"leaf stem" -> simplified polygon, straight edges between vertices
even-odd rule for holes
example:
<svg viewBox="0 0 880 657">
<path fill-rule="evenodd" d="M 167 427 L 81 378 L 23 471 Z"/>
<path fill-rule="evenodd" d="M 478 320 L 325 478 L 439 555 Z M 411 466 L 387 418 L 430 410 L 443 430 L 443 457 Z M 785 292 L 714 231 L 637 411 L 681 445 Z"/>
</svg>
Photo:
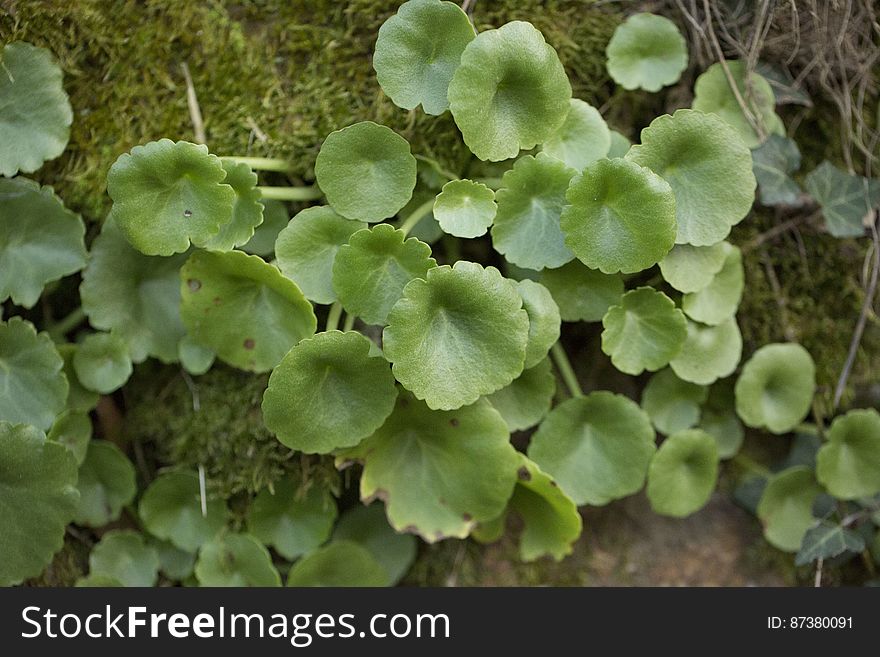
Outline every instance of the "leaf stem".
<svg viewBox="0 0 880 657">
<path fill-rule="evenodd" d="M 280 172 L 287 172 L 292 169 L 292 165 L 288 160 L 277 158 L 249 157 L 229 156 L 222 156 L 221 160 L 237 162 L 246 164 L 255 170 L 260 170 Z"/>
<path fill-rule="evenodd" d="M 444 168 L 435 159 L 417 154 L 413 156 L 418 160 L 424 162 L 430 166 L 436 173 L 450 181 L 459 179 L 459 176 L 452 172 Z"/>
<path fill-rule="evenodd" d="M 320 189 L 315 185 L 311 186 L 297 187 L 282 187 L 260 186 L 256 188 L 261 192 L 262 198 L 274 200 L 291 201 L 308 201 L 320 199 L 323 195 Z"/>
<path fill-rule="evenodd" d="M 345 319 L 343 326 L 343 331 L 346 332 L 350 331 L 353 329 L 356 318 L 355 314 L 347 313 Z"/>
<path fill-rule="evenodd" d="M 337 301 L 332 304 L 329 310 L 325 327 L 325 331 L 330 332 L 328 331 L 336 330 L 338 327 L 342 312 L 342 305 Z"/>
<path fill-rule="evenodd" d="M 551 348 L 551 355 L 558 371 L 567 386 L 572 397 L 583 397 L 584 395 L 567 355 L 564 350 L 560 342 L 556 342 Z"/>
<path fill-rule="evenodd" d="M 769 479 L 773 473 L 766 467 L 758 463 L 751 458 L 742 453 L 738 453 L 732 458 L 732 462 L 746 470 L 753 473 Z"/>
<path fill-rule="evenodd" d="M 433 197 L 419 206 L 408 216 L 402 221 L 398 228 L 406 235 L 426 216 L 432 211 L 434 203 L 434 199 Z"/>
<path fill-rule="evenodd" d="M 64 337 L 67 333 L 81 324 L 85 320 L 86 316 L 84 310 L 80 306 L 63 318 L 49 327 L 47 331 L 54 341 L 63 341 Z"/>
</svg>

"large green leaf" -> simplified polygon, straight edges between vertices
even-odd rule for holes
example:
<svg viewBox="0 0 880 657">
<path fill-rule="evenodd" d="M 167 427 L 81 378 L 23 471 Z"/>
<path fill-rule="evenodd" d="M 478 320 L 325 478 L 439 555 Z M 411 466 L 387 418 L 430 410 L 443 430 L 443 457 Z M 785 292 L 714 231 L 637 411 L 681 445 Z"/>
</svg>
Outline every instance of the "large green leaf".
<svg viewBox="0 0 880 657">
<path fill-rule="evenodd" d="M 533 367 L 543 360 L 552 346 L 559 338 L 561 320 L 559 310 L 550 292 L 542 284 L 525 279 L 515 284 L 523 302 L 523 307 L 529 316 L 529 333 L 524 364 L 525 369 Z"/>
<path fill-rule="evenodd" d="M 801 154 L 795 141 L 779 135 L 771 134 L 765 142 L 752 151 L 754 173 L 758 184 L 759 196 L 761 203 L 768 206 L 779 205 L 795 205 L 799 202 L 801 191 L 799 186 L 790 176 L 800 168 Z"/>
<path fill-rule="evenodd" d="M 695 426 L 700 420 L 700 407 L 708 397 L 708 388 L 681 380 L 672 370 L 667 368 L 653 375 L 645 387 L 642 395 L 641 406 L 649 416 L 655 428 L 665 434 L 670 435 Z"/>
<path fill-rule="evenodd" d="M 155 548 L 145 543 L 143 535 L 131 530 L 112 530 L 103 535 L 101 540 L 93 549 L 89 557 L 90 577 L 102 576 L 115 579 L 124 587 L 153 587 L 157 581 L 159 566 L 159 557 Z"/>
<path fill-rule="evenodd" d="M 560 128 L 543 142 L 542 151 L 564 162 L 567 166 L 580 171 L 593 162 L 608 155 L 611 144 L 611 134 L 605 122 L 596 108 L 579 99 L 571 99 L 568 115 Z"/>
<path fill-rule="evenodd" d="M 757 514 L 763 525 L 765 538 L 778 549 L 793 553 L 799 550 L 806 532 L 815 522 L 812 511 L 815 500 L 823 491 L 816 482 L 812 470 L 806 466 L 797 466 L 785 470 L 772 476 L 767 483 L 757 508 Z"/>
<path fill-rule="evenodd" d="M 86 388 L 102 394 L 109 394 L 124 385 L 132 373 L 133 369 L 126 343 L 117 335 L 110 333 L 91 333 L 79 344 L 74 356 L 73 363 L 78 381 Z"/>
<path fill-rule="evenodd" d="M 12 179 L 0 178 L 0 303 L 11 297 L 15 304 L 30 308 L 36 303 L 46 284 L 78 271 L 86 264 L 86 253 L 83 240 L 85 230 L 81 218 L 66 208 L 50 187 L 41 187 L 34 181 L 19 177 Z M 4 77 L 0 70 L 0 87 Z"/>
<path fill-rule="evenodd" d="M 605 391 L 596 391 L 584 397 L 569 399 L 553 409 L 532 437 L 527 456 L 546 473 L 555 479 L 564 492 L 578 505 L 603 505 L 636 492 L 644 483 L 649 463 L 655 450 L 655 435 L 648 417 L 634 402 L 625 397 Z"/>
<path fill-rule="evenodd" d="M 837 499 L 855 499 L 872 496 L 880 492 L 880 414 L 874 409 L 858 409 L 849 412 L 833 421 L 827 432 L 828 441 L 819 450 L 817 456 L 817 479 Z"/>
<path fill-rule="evenodd" d="M 78 524 L 94 527 L 101 527 L 119 518 L 122 508 L 132 502 L 137 490 L 134 466 L 118 447 L 111 442 L 100 440 L 93 440 L 89 444 L 85 460 L 80 467 L 77 485 L 80 494 L 80 498 L 74 521 Z"/>
<path fill-rule="evenodd" d="M 62 546 L 66 525 L 73 519 L 79 495 L 76 490 L 77 468 L 74 457 L 68 449 L 57 443 L 46 440 L 42 432 L 28 425 L 14 425 L 0 421 L 0 528 L 0 555 L 0 586 L 9 586 L 38 575 Z"/>
<path fill-rule="evenodd" d="M 556 52 L 532 24 L 515 20 L 496 29 L 483 31 L 464 48 L 459 66 L 453 75 L 448 91 L 450 109 L 468 147 L 481 160 L 498 161 L 514 157 L 523 149 L 531 149 L 548 138 L 561 126 L 567 115 L 571 96 L 571 86 Z"/>
<path fill-rule="evenodd" d="M 393 375 L 385 359 L 370 356 L 371 341 L 357 332 L 329 331 L 302 341 L 290 350 L 272 372 L 262 403 L 263 419 L 267 427 L 289 448 L 308 453 L 328 453 L 336 449 L 355 445 L 378 429 L 393 410 L 397 392 Z"/>
<path fill-rule="evenodd" d="M 482 395 L 489 394 L 507 385 L 522 372 L 529 334 L 529 318 L 514 283 L 504 278 L 495 268 L 459 260 L 453 267 L 443 266 L 429 270 L 425 280 L 415 279 L 406 286 L 403 297 L 395 304 L 388 316 L 388 325 L 383 332 L 383 345 L 386 357 L 392 362 L 394 375 L 401 384 L 433 408 L 449 410 L 473 403 Z"/>
<path fill-rule="evenodd" d="M 262 223 L 264 206 L 261 202 L 261 193 L 257 188 L 258 178 L 246 163 L 229 160 L 220 162 L 227 175 L 223 182 L 232 187 L 235 194 L 231 218 L 228 222 L 222 225 L 219 232 L 210 239 L 206 245 L 208 249 L 224 251 L 249 243 L 254 234 L 255 228 Z"/>
<path fill-rule="evenodd" d="M 485 234 L 493 222 L 497 211 L 494 192 L 483 184 L 467 180 L 452 180 L 444 185 L 441 192 L 436 198 L 433 209 L 433 213 L 444 232 L 462 238 L 474 238 Z"/>
<path fill-rule="evenodd" d="M 826 521 L 821 521 L 805 533 L 794 563 L 799 566 L 805 565 L 821 559 L 830 559 L 838 556 L 848 551 L 858 553 L 865 549 L 865 541 L 859 534 L 840 525 Z"/>
<path fill-rule="evenodd" d="M 712 279 L 710 283 L 696 292 L 685 294 L 682 300 L 682 308 L 685 314 L 692 319 L 702 323 L 714 326 L 720 325 L 734 316 L 741 300 L 744 286 L 744 273 L 740 249 L 725 242 L 723 245 L 725 253 L 725 259 L 721 269 Z"/>
<path fill-rule="evenodd" d="M 194 571 L 199 584 L 204 587 L 276 587 L 281 585 L 281 578 L 273 563 L 268 550 L 255 538 L 247 534 L 230 534 L 217 538 L 201 547 Z"/>
<path fill-rule="evenodd" d="M 677 290 L 684 293 L 693 293 L 705 288 L 722 268 L 725 263 L 728 251 L 726 242 L 719 242 L 710 246 L 694 246 L 687 244 L 678 244 L 671 250 L 659 264 L 664 280 Z"/>
<path fill-rule="evenodd" d="M 45 162 L 61 155 L 67 145 L 73 116 L 72 109 L 62 84 L 62 72 L 48 50 L 20 41 L 6 44 L 0 54 L 0 142 L 0 175 L 10 177 L 21 171 L 27 173 L 35 171 Z"/>
<path fill-rule="evenodd" d="M 663 442 L 651 461 L 648 473 L 647 496 L 655 512 L 674 517 L 684 517 L 697 511 L 707 503 L 715 486 L 718 474 L 719 458 L 717 444 L 713 437 L 701 429 L 689 429 L 672 434 Z"/>
<path fill-rule="evenodd" d="M 618 305 L 624 292 L 624 283 L 619 275 L 604 274 L 598 270 L 590 269 L 576 259 L 556 269 L 546 269 L 541 272 L 540 281 L 550 292 L 558 306 L 562 320 L 571 322 L 578 321 L 598 322 L 602 319 L 610 307 Z"/>
<path fill-rule="evenodd" d="M 346 540 L 339 540 L 319 549 L 297 561 L 290 570 L 287 581 L 287 587 L 380 587 L 389 585 L 389 576 L 386 570 L 365 546 Z"/>
<path fill-rule="evenodd" d="M 687 336 L 679 354 L 670 361 L 671 368 L 679 378 L 693 383 L 706 385 L 732 374 L 740 361 L 742 350 L 742 337 L 735 318 L 731 317 L 716 326 L 706 326 L 688 320 Z"/>
<path fill-rule="evenodd" d="M 687 44 L 675 24 L 665 17 L 648 13 L 638 13 L 632 15 L 616 28 L 606 49 L 608 72 L 614 81 L 627 90 L 640 89 L 655 92 L 678 81 L 688 62 Z"/>
<path fill-rule="evenodd" d="M 311 306 L 295 283 L 284 277 L 278 269 L 259 258 L 239 251 L 223 252 L 194 252 L 180 270 L 181 316 L 192 338 L 215 351 L 219 358 L 236 367 L 257 372 L 268 371 L 276 365 L 292 346 L 315 333 L 317 321 Z"/>
<path fill-rule="evenodd" d="M 383 506 L 379 501 L 368 506 L 360 505 L 351 508 L 341 516 L 333 533 L 333 542 L 352 541 L 367 549 L 388 573 L 388 583 L 393 586 L 406 574 L 416 557 L 417 549 L 417 540 L 413 535 L 396 532 L 388 523 Z"/>
<path fill-rule="evenodd" d="M 807 190 L 821 206 L 828 232 L 837 237 L 858 237 L 865 233 L 865 219 L 870 218 L 872 208 L 880 202 L 880 181 L 848 174 L 825 160 L 818 167 L 808 174 L 805 181 Z"/>
<path fill-rule="evenodd" d="M 537 365 L 525 370 L 520 376 L 507 386 L 485 397 L 501 415 L 511 432 L 527 429 L 539 423 L 549 412 L 556 390 L 556 382 L 549 359 L 545 358 Z"/>
</svg>

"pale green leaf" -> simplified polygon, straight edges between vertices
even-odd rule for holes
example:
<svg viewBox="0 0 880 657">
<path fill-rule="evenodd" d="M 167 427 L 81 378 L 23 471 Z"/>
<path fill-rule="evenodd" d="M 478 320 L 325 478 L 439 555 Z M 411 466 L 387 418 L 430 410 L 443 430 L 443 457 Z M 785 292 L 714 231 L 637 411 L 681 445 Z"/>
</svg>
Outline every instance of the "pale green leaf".
<svg viewBox="0 0 880 657">
<path fill-rule="evenodd" d="M 767 483 L 757 508 L 757 514 L 763 525 L 765 537 L 770 544 L 781 550 L 794 553 L 799 550 L 806 532 L 815 522 L 812 512 L 814 501 L 822 493 L 822 489 L 815 481 L 812 470 L 805 466 L 797 466 L 783 471 L 772 476 Z"/>
<path fill-rule="evenodd" d="M 693 246 L 689 244 L 677 244 L 665 257 L 659 264 L 664 280 L 677 290 L 684 293 L 691 293 L 699 291 L 709 285 L 725 263 L 728 250 L 727 243 L 719 242 L 710 246 Z"/>
<path fill-rule="evenodd" d="M 101 527 L 119 518 L 122 509 L 133 501 L 137 490 L 134 466 L 115 444 L 101 440 L 94 440 L 89 443 L 86 457 L 79 469 L 79 476 L 77 485 L 80 495 L 79 505 L 73 520 L 78 524 L 93 527 Z"/>
<path fill-rule="evenodd" d="M 549 413 L 556 390 L 556 381 L 549 359 L 545 358 L 535 366 L 525 370 L 520 376 L 507 386 L 485 397 L 501 415 L 511 432 L 527 429 L 539 423 Z"/>
<path fill-rule="evenodd" d="M 132 373 L 133 369 L 126 342 L 113 333 L 91 333 L 79 344 L 74 355 L 73 363 L 78 381 L 86 388 L 102 394 L 109 394 L 124 385 Z"/>
<path fill-rule="evenodd" d="M 474 238 L 485 234 L 493 222 L 497 209 L 494 192 L 483 184 L 467 180 L 451 180 L 444 185 L 441 192 L 436 198 L 433 209 L 434 216 L 445 233 L 462 238 Z"/>
<path fill-rule="evenodd" d="M 571 99 L 569 112 L 562 126 L 542 143 L 542 151 L 553 157 L 562 161 L 569 167 L 580 171 L 593 162 L 607 156 L 611 146 L 611 134 L 604 120 L 596 108 L 579 99 Z"/>
<path fill-rule="evenodd" d="M 624 291 L 624 282 L 618 274 L 604 274 L 597 270 L 587 268 L 579 261 L 575 260 L 555 269 L 546 269 L 542 271 L 539 280 L 550 292 L 558 306 L 562 320 L 571 322 L 578 321 L 598 322 L 602 320 L 609 308 L 619 304 Z"/>
<path fill-rule="evenodd" d="M 874 409 L 856 409 L 834 419 L 826 435 L 828 440 L 819 450 L 817 456 L 817 479 L 835 498 L 848 500 L 872 496 L 880 492 L 880 414 Z"/>
<path fill-rule="evenodd" d="M 739 363 L 742 352 L 742 337 L 735 318 L 731 317 L 716 326 L 707 326 L 690 321 L 687 325 L 687 336 L 679 354 L 670 361 L 671 368 L 680 379 L 698 384 L 707 385 L 732 374 Z"/>
<path fill-rule="evenodd" d="M 709 392 L 707 387 L 684 381 L 678 378 L 672 370 L 667 368 L 654 374 L 646 385 L 642 394 L 641 406 L 649 416 L 655 428 L 662 433 L 669 435 L 691 428 L 700 421 L 700 407 L 706 400 Z"/>
<path fill-rule="evenodd" d="M 688 62 L 687 46 L 685 40 L 674 23 L 665 17 L 648 13 L 638 13 L 630 16 L 616 28 L 606 49 L 608 73 L 614 81 L 627 90 L 640 89 L 655 92 L 678 81 Z"/>
<path fill-rule="evenodd" d="M 248 253 L 265 257 L 273 253 L 277 237 L 281 230 L 288 225 L 290 217 L 284 203 L 270 199 L 265 199 L 261 201 L 264 207 L 263 212 L 263 221 L 255 228 L 252 238 L 240 248 Z"/>
<path fill-rule="evenodd" d="M 676 517 L 685 517 L 701 509 L 708 501 L 715 486 L 718 474 L 719 458 L 717 444 L 711 435 L 699 429 L 689 429 L 672 434 L 663 442 L 651 461 L 648 473 L 647 495 L 653 510 L 659 514 Z"/>
<path fill-rule="evenodd" d="M 722 267 L 707 285 L 696 292 L 685 294 L 682 299 L 682 309 L 688 317 L 698 322 L 713 326 L 720 325 L 734 316 L 741 300 L 744 287 L 744 273 L 740 248 L 724 242 L 725 259 Z"/>
<path fill-rule="evenodd" d="M 529 316 L 529 333 L 524 364 L 525 369 L 533 367 L 542 361 L 546 356 L 550 349 L 559 339 L 561 319 L 559 310 L 550 292 L 543 285 L 527 279 L 518 282 L 516 286 L 523 302 L 523 307 Z"/>
<path fill-rule="evenodd" d="M 258 178 L 246 163 L 223 159 L 221 163 L 226 175 L 224 183 L 232 187 L 235 194 L 230 220 L 221 226 L 219 232 L 210 239 L 205 246 L 209 249 L 224 251 L 247 244 L 253 237 L 255 228 L 263 222 L 263 205 L 261 201 L 261 193 L 257 188 Z"/>
<path fill-rule="evenodd" d="M 255 538 L 247 534 L 230 534 L 217 538 L 202 546 L 194 569 L 195 575 L 200 585 L 204 587 L 277 587 L 281 585 L 281 578 L 273 563 L 268 550 Z"/>
<path fill-rule="evenodd" d="M 92 435 L 93 428 L 88 413 L 71 409 L 67 409 L 58 416 L 52 426 L 47 436 L 48 440 L 56 442 L 66 447 L 73 455 L 79 466 L 85 460 L 86 454 Z"/>
<path fill-rule="evenodd" d="M 386 570 L 371 553 L 367 548 L 349 540 L 339 540 L 319 549 L 297 561 L 290 570 L 287 581 L 287 587 L 380 587 L 389 585 L 389 577 Z"/>
<path fill-rule="evenodd" d="M 158 576 L 159 562 L 158 554 L 154 547 L 146 544 L 142 535 L 132 530 L 112 530 L 103 535 L 101 541 L 93 548 L 89 557 L 90 577 L 102 576 L 115 579 L 124 587 L 150 587 L 155 585 Z"/>
</svg>

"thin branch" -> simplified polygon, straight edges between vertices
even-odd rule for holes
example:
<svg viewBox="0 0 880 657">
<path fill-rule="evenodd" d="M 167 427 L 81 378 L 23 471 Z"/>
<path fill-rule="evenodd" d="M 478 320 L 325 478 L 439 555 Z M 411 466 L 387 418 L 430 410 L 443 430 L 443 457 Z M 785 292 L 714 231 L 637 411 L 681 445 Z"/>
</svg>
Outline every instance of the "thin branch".
<svg viewBox="0 0 880 657">
<path fill-rule="evenodd" d="M 187 102 L 193 127 L 196 142 L 203 144 L 207 142 L 203 119 L 195 89 L 187 63 L 183 62 L 181 66 L 185 80 L 186 88 Z"/>
</svg>

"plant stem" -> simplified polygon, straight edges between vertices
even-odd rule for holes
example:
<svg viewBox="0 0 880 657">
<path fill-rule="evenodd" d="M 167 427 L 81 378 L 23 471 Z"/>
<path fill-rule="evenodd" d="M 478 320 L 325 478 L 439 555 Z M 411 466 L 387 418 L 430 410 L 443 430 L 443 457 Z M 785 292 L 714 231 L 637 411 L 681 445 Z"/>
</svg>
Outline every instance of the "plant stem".
<svg viewBox="0 0 880 657">
<path fill-rule="evenodd" d="M 804 422 L 795 427 L 794 432 L 796 433 L 819 437 L 820 433 L 818 428 L 815 424 Z"/>
<path fill-rule="evenodd" d="M 343 331 L 346 332 L 350 331 L 353 329 L 356 318 L 355 314 L 347 313 L 345 319 L 343 327 Z"/>
<path fill-rule="evenodd" d="M 49 327 L 47 331 L 52 338 L 57 341 L 63 341 L 65 335 L 84 321 L 86 317 L 85 313 L 82 307 L 78 307 L 65 317 L 60 320 Z"/>
<path fill-rule="evenodd" d="M 416 159 L 426 163 L 438 174 L 450 181 L 456 180 L 460 177 L 452 172 L 443 168 L 435 159 L 421 155 L 413 155 Z"/>
<path fill-rule="evenodd" d="M 286 160 L 278 158 L 246 157 L 232 156 L 222 156 L 221 160 L 237 162 L 246 164 L 253 169 L 258 170 L 281 172 L 287 172 L 291 170 L 292 166 L 290 162 Z"/>
<path fill-rule="evenodd" d="M 556 342 L 551 348 L 551 355 L 558 371 L 562 377 L 572 397 L 583 397 L 584 395 L 567 355 L 562 347 L 560 342 Z"/>
<path fill-rule="evenodd" d="M 329 331 L 336 330 L 338 326 L 342 311 L 342 306 L 338 301 L 333 303 L 328 313 L 325 329 L 325 331 Z"/>
<path fill-rule="evenodd" d="M 282 187 L 260 186 L 256 188 L 261 192 L 262 198 L 274 200 L 291 201 L 308 201 L 320 199 L 323 195 L 320 189 L 316 186 L 292 187 Z"/>
<path fill-rule="evenodd" d="M 433 197 L 419 206 L 407 217 L 402 221 L 398 228 L 406 235 L 426 216 L 432 211 L 434 202 Z"/>
<path fill-rule="evenodd" d="M 475 180 L 475 182 L 478 182 L 493 190 L 496 190 L 500 188 L 503 180 L 499 177 L 497 178 L 480 178 Z"/>
<path fill-rule="evenodd" d="M 732 458 L 732 462 L 748 471 L 766 478 L 770 478 L 773 473 L 766 467 L 758 463 L 749 457 L 742 453 L 738 453 Z"/>
</svg>

